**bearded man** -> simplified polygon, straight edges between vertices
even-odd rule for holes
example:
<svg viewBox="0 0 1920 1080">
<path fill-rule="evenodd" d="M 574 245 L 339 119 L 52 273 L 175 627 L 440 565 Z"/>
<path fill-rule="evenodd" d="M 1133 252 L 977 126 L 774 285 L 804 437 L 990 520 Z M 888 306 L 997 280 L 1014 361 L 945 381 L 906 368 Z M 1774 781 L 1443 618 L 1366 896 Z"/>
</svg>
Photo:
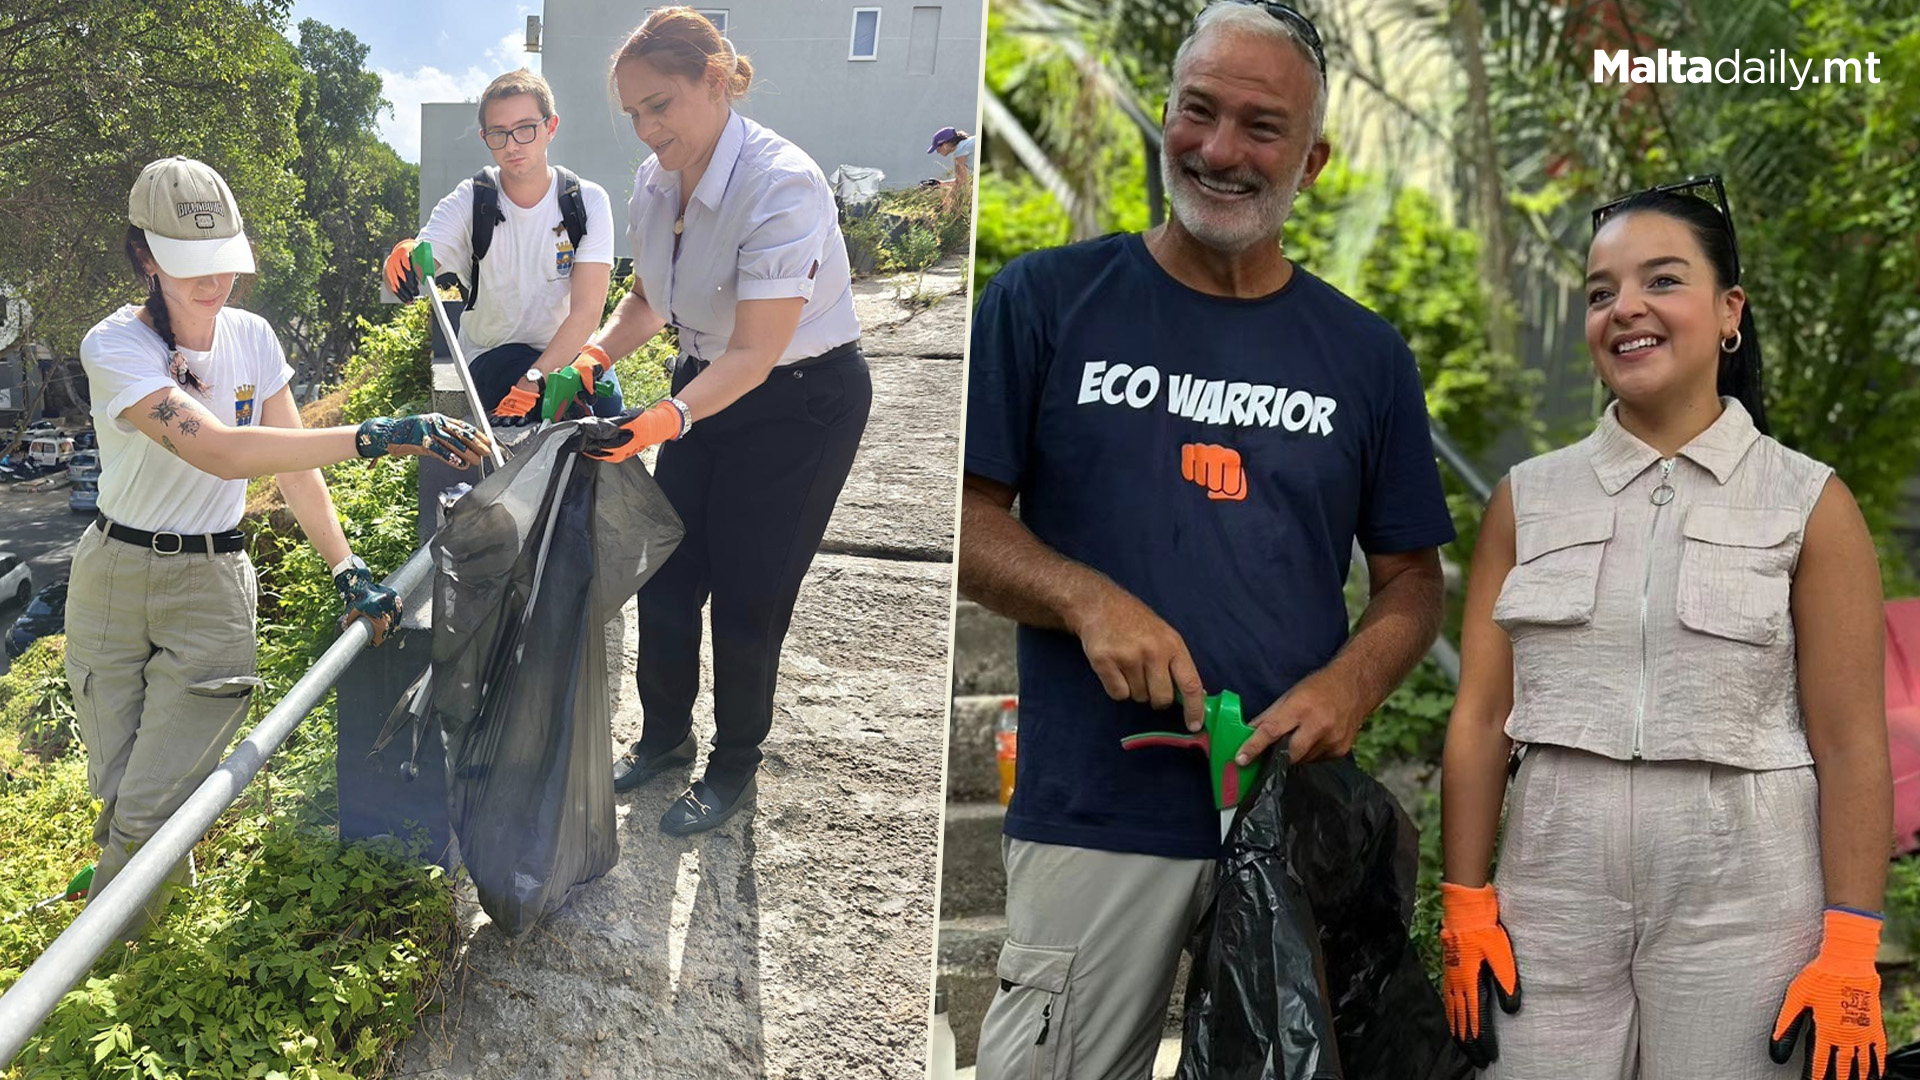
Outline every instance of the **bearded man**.
<svg viewBox="0 0 1920 1080">
<path fill-rule="evenodd" d="M 997 964 L 1001 985 L 983 1024 L 978 1059 L 980 1080 L 1035 1076 L 1145 1080 L 1152 1066 L 1182 946 L 1207 906 L 1222 835 L 1203 755 L 1169 746 L 1122 751 L 1123 736 L 1201 722 L 1207 693 L 1234 690 L 1259 728 L 1242 753 L 1250 761 L 1275 744 L 1296 764 L 1349 754 L 1360 725 L 1432 644 L 1441 616 L 1442 580 L 1436 548 L 1454 538 L 1433 455 L 1420 375 L 1407 345 L 1388 323 L 1285 257 L 1279 238 L 1297 192 L 1311 186 L 1328 160 L 1325 58 L 1312 23 L 1284 4 L 1224 1 L 1203 10 L 1178 53 L 1163 122 L 1163 174 L 1173 213 L 1164 227 L 1023 255 L 987 286 L 973 321 L 960 552 L 960 591 L 1018 622 L 1021 703 L 1016 785 L 1005 823 L 1009 937 Z M 1366 555 L 1371 597 L 1351 633 L 1342 593 L 1356 539 Z"/>
</svg>

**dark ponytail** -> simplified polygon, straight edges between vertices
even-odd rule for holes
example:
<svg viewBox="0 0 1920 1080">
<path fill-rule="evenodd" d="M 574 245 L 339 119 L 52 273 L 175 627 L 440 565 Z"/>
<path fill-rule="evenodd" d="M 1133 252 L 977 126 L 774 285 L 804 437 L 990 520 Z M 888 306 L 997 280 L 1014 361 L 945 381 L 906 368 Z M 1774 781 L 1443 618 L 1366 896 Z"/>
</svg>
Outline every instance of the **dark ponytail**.
<svg viewBox="0 0 1920 1080">
<path fill-rule="evenodd" d="M 124 247 L 127 257 L 137 275 L 148 282 L 148 292 L 144 306 L 155 330 L 165 344 L 169 359 L 168 374 L 190 390 L 204 390 L 204 383 L 187 368 L 177 352 L 178 348 L 165 299 L 156 274 L 146 267 L 152 256 L 142 230 L 135 226 L 129 226 Z"/>
<path fill-rule="evenodd" d="M 1637 194 L 1606 210 L 1602 223 L 1633 212 L 1661 213 L 1689 227 L 1713 268 L 1717 286 L 1722 292 L 1740 283 L 1733 238 L 1727 219 L 1715 203 L 1682 191 L 1652 191 Z M 1743 305 L 1738 330 L 1739 346 L 1730 353 L 1722 349 L 1717 384 L 1718 394 L 1739 400 L 1761 434 L 1770 434 L 1765 412 L 1762 389 L 1762 353 L 1754 316 L 1751 295 Z"/>
</svg>

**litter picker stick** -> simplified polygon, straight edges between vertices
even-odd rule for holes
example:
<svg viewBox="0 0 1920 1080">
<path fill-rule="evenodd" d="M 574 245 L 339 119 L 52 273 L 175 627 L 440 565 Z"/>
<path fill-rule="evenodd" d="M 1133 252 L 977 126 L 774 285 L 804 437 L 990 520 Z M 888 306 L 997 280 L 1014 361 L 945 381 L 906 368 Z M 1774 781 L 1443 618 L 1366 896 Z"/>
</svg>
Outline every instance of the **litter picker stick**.
<svg viewBox="0 0 1920 1080">
<path fill-rule="evenodd" d="M 476 426 L 488 439 L 491 446 L 491 459 L 496 470 L 504 466 L 504 457 L 493 432 L 450 320 L 444 310 L 433 282 L 434 267 L 430 242 L 423 241 L 415 245 L 412 255 L 413 262 L 420 275 L 422 290 L 430 300 L 430 307 L 451 353 L 456 371 L 464 389 Z"/>
</svg>

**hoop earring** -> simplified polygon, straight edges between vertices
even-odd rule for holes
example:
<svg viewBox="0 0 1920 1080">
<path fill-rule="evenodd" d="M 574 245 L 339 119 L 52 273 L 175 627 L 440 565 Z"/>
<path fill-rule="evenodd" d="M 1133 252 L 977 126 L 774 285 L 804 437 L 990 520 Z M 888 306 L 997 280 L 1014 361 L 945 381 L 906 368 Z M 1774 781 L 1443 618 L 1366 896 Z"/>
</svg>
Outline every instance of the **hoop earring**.
<svg viewBox="0 0 1920 1080">
<path fill-rule="evenodd" d="M 1723 339 L 1720 345 L 1721 351 L 1728 354 L 1736 353 L 1741 347 L 1743 339 L 1740 331 L 1737 327 L 1734 336 L 1730 339 Z"/>
</svg>

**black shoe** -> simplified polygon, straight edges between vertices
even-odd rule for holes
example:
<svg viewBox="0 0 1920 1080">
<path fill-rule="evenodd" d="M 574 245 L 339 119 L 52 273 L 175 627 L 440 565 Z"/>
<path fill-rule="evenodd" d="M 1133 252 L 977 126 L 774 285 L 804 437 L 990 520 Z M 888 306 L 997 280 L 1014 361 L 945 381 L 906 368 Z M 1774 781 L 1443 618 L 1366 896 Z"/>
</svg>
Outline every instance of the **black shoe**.
<svg viewBox="0 0 1920 1080">
<path fill-rule="evenodd" d="M 629 751 L 616 758 L 613 768 L 614 788 L 616 792 L 625 792 L 637 788 L 653 777 L 672 768 L 690 764 L 696 759 L 697 747 L 694 736 L 690 733 L 680 744 L 664 752 L 646 753 L 641 751 L 641 743 L 636 742 Z"/>
<path fill-rule="evenodd" d="M 676 836 L 684 836 L 706 831 L 717 827 L 735 815 L 742 806 L 754 800 L 756 792 L 756 778 L 750 777 L 734 799 L 724 804 L 704 780 L 696 781 L 668 809 L 661 820 L 660 827 L 664 833 Z"/>
</svg>

